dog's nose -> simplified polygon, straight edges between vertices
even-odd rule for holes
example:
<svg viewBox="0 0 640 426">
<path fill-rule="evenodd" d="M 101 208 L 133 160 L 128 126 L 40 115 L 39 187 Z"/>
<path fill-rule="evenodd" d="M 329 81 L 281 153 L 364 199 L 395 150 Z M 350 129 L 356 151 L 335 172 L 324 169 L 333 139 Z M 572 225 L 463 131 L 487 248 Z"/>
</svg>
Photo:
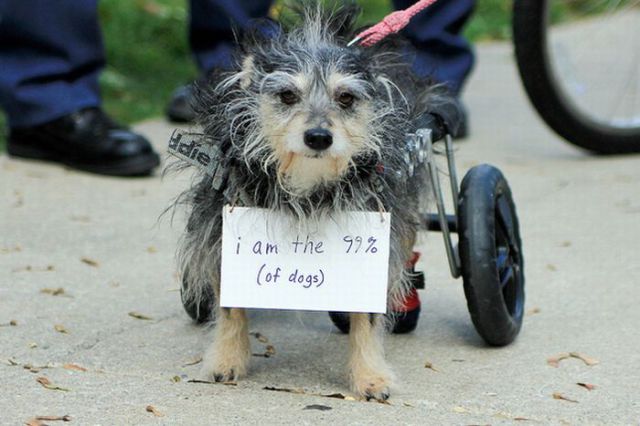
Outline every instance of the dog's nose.
<svg viewBox="0 0 640 426">
<path fill-rule="evenodd" d="M 326 129 L 320 128 L 315 128 L 307 130 L 304 134 L 304 143 L 310 148 L 314 150 L 321 151 L 327 149 L 332 143 L 332 135 L 330 131 Z"/>
</svg>

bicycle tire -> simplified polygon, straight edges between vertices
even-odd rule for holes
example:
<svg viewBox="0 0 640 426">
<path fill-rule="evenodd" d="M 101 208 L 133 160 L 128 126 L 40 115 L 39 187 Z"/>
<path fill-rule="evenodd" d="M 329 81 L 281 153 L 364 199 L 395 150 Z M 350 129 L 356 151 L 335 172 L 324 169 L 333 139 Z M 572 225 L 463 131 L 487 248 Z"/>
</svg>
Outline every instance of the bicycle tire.
<svg viewBox="0 0 640 426">
<path fill-rule="evenodd" d="M 619 154 L 640 153 L 640 127 L 621 128 L 595 121 L 577 109 L 559 85 L 552 66 L 548 49 L 547 36 L 547 9 L 550 0 L 515 0 L 513 10 L 513 39 L 518 70 L 526 92 L 531 102 L 544 121 L 559 135 L 572 144 L 595 153 L 608 155 Z"/>
</svg>

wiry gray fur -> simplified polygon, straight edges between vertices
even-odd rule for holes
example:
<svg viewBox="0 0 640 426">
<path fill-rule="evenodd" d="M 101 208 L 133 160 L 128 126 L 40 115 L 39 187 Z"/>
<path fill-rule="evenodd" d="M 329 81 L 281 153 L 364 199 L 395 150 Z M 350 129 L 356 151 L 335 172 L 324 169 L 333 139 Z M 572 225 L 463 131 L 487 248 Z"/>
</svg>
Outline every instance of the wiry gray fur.
<svg viewBox="0 0 640 426">
<path fill-rule="evenodd" d="M 211 178 L 200 171 L 195 184 L 179 198 L 189 208 L 189 219 L 179 253 L 179 259 L 186 289 L 185 298 L 198 303 L 203 294 L 211 294 L 204 286 L 219 288 L 222 209 L 230 201 L 279 211 L 294 216 L 303 223 L 340 211 L 390 211 L 392 215 L 389 284 L 390 301 L 401 300 L 408 283 L 405 269 L 419 224 L 418 210 L 424 206 L 429 192 L 426 171 L 421 168 L 410 178 L 404 158 L 405 135 L 416 130 L 417 118 L 445 100 L 428 82 L 415 78 L 401 56 L 397 39 L 389 40 L 371 48 L 345 47 L 355 33 L 354 24 L 358 11 L 352 7 L 340 7 L 327 12 L 308 3 L 301 11 L 298 24 L 291 28 L 281 28 L 277 35 L 263 36 L 258 32 L 244 35 L 238 54 L 236 70 L 218 73 L 199 89 L 199 122 L 207 135 L 225 151 L 230 173 L 227 193 L 230 199 L 211 188 Z M 260 107 L 266 96 L 277 93 L 291 75 L 301 74 L 313 79 L 319 91 L 332 71 L 354 76 L 350 86 L 360 100 L 375 111 L 367 125 L 369 132 L 363 149 L 350 160 L 348 170 L 338 181 L 320 182 L 304 195 L 289 191 L 278 176 L 278 161 L 262 132 L 265 124 L 261 122 Z M 314 106 L 318 117 L 331 106 L 320 102 Z M 247 72 L 246 57 L 251 57 L 251 72 Z"/>
</svg>

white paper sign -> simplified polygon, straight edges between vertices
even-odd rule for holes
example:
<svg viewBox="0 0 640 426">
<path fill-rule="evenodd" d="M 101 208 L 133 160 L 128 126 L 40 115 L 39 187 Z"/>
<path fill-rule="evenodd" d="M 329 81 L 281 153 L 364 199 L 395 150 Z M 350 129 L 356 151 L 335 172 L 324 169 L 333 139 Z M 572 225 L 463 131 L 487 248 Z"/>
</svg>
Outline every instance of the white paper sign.
<svg viewBox="0 0 640 426">
<path fill-rule="evenodd" d="M 390 230 L 390 214 L 375 212 L 351 212 L 332 217 L 306 230 L 290 217 L 263 209 L 225 206 L 223 213 L 222 264 L 221 271 L 221 307 L 232 307 L 357 312 L 386 313 Z"/>
</svg>

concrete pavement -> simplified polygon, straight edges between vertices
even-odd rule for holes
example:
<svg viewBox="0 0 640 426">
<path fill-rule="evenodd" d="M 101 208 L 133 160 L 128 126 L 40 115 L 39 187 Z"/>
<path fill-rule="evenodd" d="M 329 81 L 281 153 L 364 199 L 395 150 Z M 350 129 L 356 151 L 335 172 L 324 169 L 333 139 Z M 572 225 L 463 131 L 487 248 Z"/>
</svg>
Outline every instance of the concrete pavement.
<svg viewBox="0 0 640 426">
<path fill-rule="evenodd" d="M 184 217 L 157 219 L 163 210 L 188 182 L 188 176 L 140 179 L 103 178 L 69 171 L 61 167 L 0 158 L 0 425 L 19 425 L 38 415 L 72 416 L 71 424 L 436 424 L 639 424 L 640 414 L 638 395 L 640 352 L 640 259 L 640 156 L 598 158 L 582 153 L 551 134 L 529 107 L 518 82 L 509 44 L 487 44 L 478 47 L 479 64 L 465 94 L 471 115 L 472 139 L 456 145 L 460 179 L 470 166 L 487 161 L 501 168 L 510 182 L 517 203 L 525 249 L 528 311 L 520 337 L 513 345 L 499 349 L 485 347 L 470 323 L 461 281 L 450 279 L 440 235 L 431 233 L 420 245 L 424 255 L 419 266 L 427 275 L 427 289 L 421 292 L 424 310 L 417 331 L 407 336 L 390 336 L 386 341 L 387 356 L 401 380 L 388 405 L 323 397 L 334 392 L 349 395 L 344 369 L 348 338 L 337 333 L 324 313 L 253 312 L 250 328 L 267 336 L 278 352 L 271 358 L 254 357 L 249 376 L 233 386 L 190 383 L 200 365 L 190 365 L 209 343 L 207 328 L 192 325 L 181 308 L 173 258 Z M 149 121 L 136 126 L 163 152 L 172 127 L 163 121 Z M 547 358 L 571 350 L 599 360 L 593 367 L 576 358 L 561 361 L 557 369 L 547 364 Z M 264 388 L 302 389 L 304 393 L 277 392 Z M 254 352 L 265 351 L 262 344 L 253 340 Z M 36 380 L 42 376 L 49 380 L 48 389 Z M 591 392 L 576 383 L 595 384 Z M 151 319 L 134 318 L 133 312 Z M 576 402 L 553 398 L 561 395 Z M 429 361 L 437 371 L 425 368 Z M 158 415 L 145 409 L 152 405 Z"/>
</svg>

